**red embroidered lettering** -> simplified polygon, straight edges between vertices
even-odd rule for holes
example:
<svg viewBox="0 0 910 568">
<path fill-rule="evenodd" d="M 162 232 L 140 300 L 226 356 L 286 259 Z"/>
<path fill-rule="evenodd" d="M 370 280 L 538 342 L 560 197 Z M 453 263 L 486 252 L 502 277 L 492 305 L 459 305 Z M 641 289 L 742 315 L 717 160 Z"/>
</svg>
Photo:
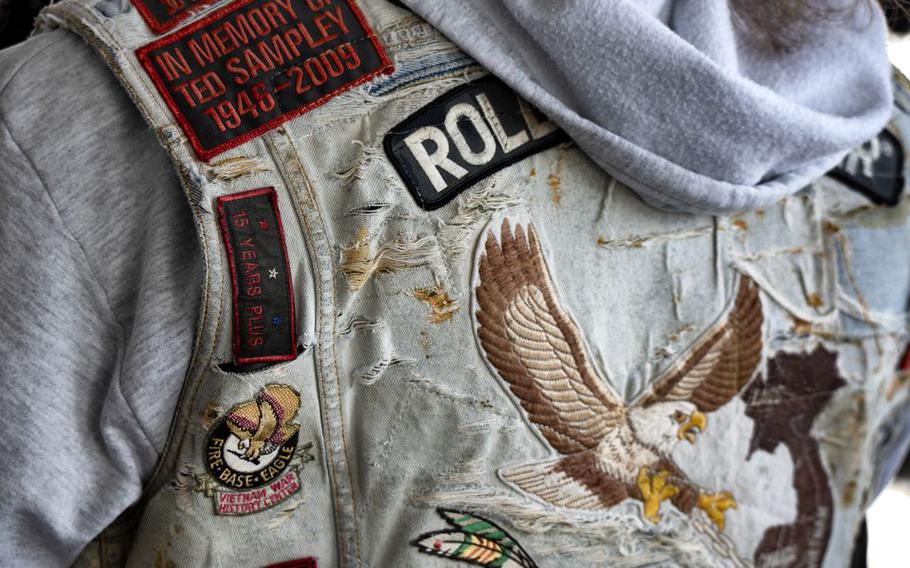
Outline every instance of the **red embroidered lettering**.
<svg viewBox="0 0 910 568">
<path fill-rule="evenodd" d="M 374 34 L 352 0 L 238 0 L 173 34 L 137 50 L 137 56 L 177 120 L 199 157 L 205 160 L 262 133 L 295 116 L 324 103 L 340 93 L 393 68 Z"/>
<path fill-rule="evenodd" d="M 236 362 L 240 364 L 289 360 L 295 358 L 297 353 L 292 284 L 277 205 L 277 196 L 272 188 L 262 188 L 219 198 L 217 205 L 221 229 L 229 259 L 234 308 L 233 343 Z M 264 278 L 263 271 L 268 270 L 268 276 Z"/>
</svg>

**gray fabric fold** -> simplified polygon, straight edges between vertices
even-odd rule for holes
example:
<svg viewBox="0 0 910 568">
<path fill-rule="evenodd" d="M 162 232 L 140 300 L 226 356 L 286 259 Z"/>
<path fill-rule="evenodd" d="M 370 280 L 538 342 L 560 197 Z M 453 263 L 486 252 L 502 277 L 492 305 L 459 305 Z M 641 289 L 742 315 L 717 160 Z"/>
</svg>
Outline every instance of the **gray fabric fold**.
<svg viewBox="0 0 910 568">
<path fill-rule="evenodd" d="M 446 33 L 453 41 L 559 123 L 591 158 L 654 206 L 690 211 L 723 212 L 762 207 L 797 191 L 835 165 L 845 153 L 875 135 L 886 124 L 892 105 L 885 25 L 880 9 L 862 1 L 839 17 L 806 22 L 805 40 L 794 49 L 779 54 L 750 39 L 734 22 L 727 0 L 462 0 L 458 2 L 404 0 L 409 7 Z"/>
</svg>

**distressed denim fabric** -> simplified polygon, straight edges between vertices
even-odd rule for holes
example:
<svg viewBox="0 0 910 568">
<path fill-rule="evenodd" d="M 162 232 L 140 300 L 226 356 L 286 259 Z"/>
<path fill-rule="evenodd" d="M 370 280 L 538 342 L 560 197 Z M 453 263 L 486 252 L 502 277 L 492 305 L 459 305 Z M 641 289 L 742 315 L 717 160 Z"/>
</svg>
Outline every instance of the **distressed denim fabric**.
<svg viewBox="0 0 910 568">
<path fill-rule="evenodd" d="M 907 312 L 910 222 L 906 197 L 894 208 L 877 207 L 830 178 L 763 209 L 722 218 L 653 210 L 569 143 L 537 153 L 480 180 L 443 208 L 428 213 L 416 204 L 382 148 L 385 134 L 440 95 L 487 74 L 426 23 L 382 0 L 358 2 L 397 68 L 207 162 L 199 161 L 135 58 L 134 50 L 154 38 L 126 3 L 63 1 L 44 13 L 43 26 L 72 28 L 93 44 L 119 77 L 175 162 L 193 212 L 206 264 L 205 289 L 194 353 L 164 457 L 139 506 L 85 551 L 84 565 L 263 566 L 299 558 L 315 558 L 319 566 L 455 566 L 471 557 L 510 566 L 844 566 L 865 506 L 887 473 L 875 469 L 882 455 L 898 452 L 907 415 L 908 381 L 898 370 L 907 339 Z M 263 187 L 275 187 L 287 244 L 301 354 L 293 361 L 248 370 L 232 364 L 233 310 L 227 252 L 219 233 L 216 199 Z M 261 496 L 237 493 L 207 468 L 213 437 L 226 419 L 271 395 L 288 409 L 288 388 L 299 396 L 293 458 Z M 633 438 L 616 438 L 620 417 L 606 426 L 576 426 L 626 413 Z M 747 381 L 731 390 L 711 377 L 736 374 L 745 366 Z M 586 438 L 610 442 L 598 445 L 600 463 L 587 463 Z M 891 128 L 906 139 L 908 120 L 898 112 Z M 653 463 L 641 456 L 662 443 L 670 448 Z M 677 375 L 684 378 L 664 391 L 650 390 Z M 254 498 L 280 503 L 244 510 Z"/>
</svg>

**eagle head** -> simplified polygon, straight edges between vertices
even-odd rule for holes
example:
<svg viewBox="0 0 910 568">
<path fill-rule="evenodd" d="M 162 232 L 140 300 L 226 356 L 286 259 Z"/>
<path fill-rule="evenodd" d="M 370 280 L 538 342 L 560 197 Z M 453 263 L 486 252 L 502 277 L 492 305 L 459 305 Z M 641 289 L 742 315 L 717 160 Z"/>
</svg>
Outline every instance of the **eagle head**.
<svg viewBox="0 0 910 568">
<path fill-rule="evenodd" d="M 685 439 L 694 445 L 696 439 L 696 435 L 702 432 L 706 425 L 706 416 L 696 408 L 695 404 L 685 401 L 666 401 L 656 403 L 643 407 L 634 407 L 629 410 L 628 419 L 636 435 L 641 441 L 657 450 L 663 454 L 668 454 L 679 440 Z"/>
</svg>

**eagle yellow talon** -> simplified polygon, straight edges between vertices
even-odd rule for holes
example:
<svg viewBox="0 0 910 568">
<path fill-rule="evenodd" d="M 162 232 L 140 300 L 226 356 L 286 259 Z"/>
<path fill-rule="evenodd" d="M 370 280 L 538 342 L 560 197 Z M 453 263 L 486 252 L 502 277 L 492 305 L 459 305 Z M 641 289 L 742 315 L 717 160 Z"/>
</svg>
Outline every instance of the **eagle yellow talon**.
<svg viewBox="0 0 910 568">
<path fill-rule="evenodd" d="M 667 482 L 667 478 L 671 473 L 666 470 L 662 470 L 653 476 L 649 476 L 648 469 L 644 467 L 640 469 L 638 479 L 638 486 L 641 492 L 644 506 L 644 517 L 653 523 L 657 523 L 661 517 L 659 513 L 661 502 L 671 498 L 678 494 L 679 488 Z"/>
<path fill-rule="evenodd" d="M 249 446 L 245 451 L 244 458 L 248 460 L 254 460 L 258 459 L 261 454 L 261 452 L 265 445 L 265 442 L 261 440 L 251 440 Z"/>
<path fill-rule="evenodd" d="M 705 512 L 711 521 L 715 523 L 722 532 L 725 526 L 725 516 L 724 512 L 729 509 L 737 509 L 737 504 L 732 494 L 728 490 L 713 494 L 701 493 L 698 498 L 697 506 Z"/>
</svg>

